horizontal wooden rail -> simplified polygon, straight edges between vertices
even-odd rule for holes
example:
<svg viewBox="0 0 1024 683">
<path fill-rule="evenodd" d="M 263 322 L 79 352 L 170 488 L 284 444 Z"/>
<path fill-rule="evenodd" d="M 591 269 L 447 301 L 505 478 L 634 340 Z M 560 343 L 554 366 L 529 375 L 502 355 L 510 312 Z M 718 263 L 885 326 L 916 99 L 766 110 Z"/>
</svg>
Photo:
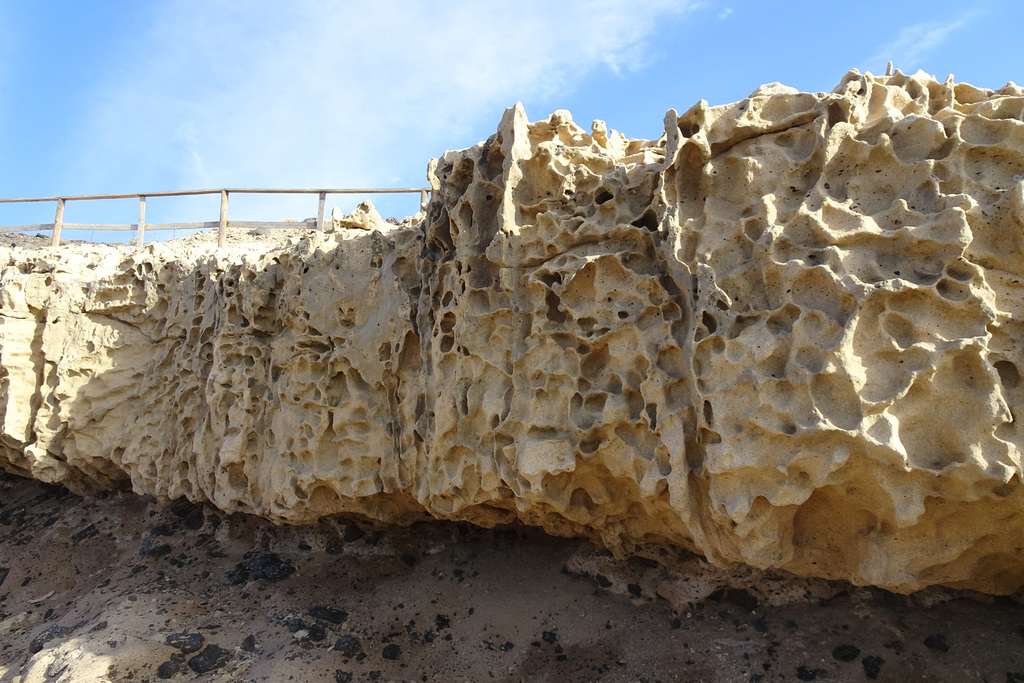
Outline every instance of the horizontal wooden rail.
<svg viewBox="0 0 1024 683">
<path fill-rule="evenodd" d="M 0 203 L 57 202 L 57 207 L 54 223 L 11 226 L 0 226 L 0 234 L 37 231 L 51 231 L 51 246 L 59 246 L 61 231 L 66 230 L 136 231 L 136 244 L 142 247 L 146 230 L 197 230 L 218 228 L 218 245 L 223 248 L 226 243 L 226 231 L 230 228 L 265 229 L 311 229 L 323 233 L 326 194 L 381 194 L 418 193 L 420 197 L 420 209 L 425 212 L 431 188 L 381 188 L 279 189 L 229 188 L 225 189 L 186 190 L 158 192 L 0 199 Z M 228 198 L 231 193 L 252 194 L 317 194 L 319 199 L 316 218 L 299 221 L 266 222 L 262 221 L 229 221 L 227 217 Z M 153 197 L 171 197 L 205 195 L 220 194 L 220 221 L 150 224 L 145 222 L 146 199 Z M 138 224 L 80 224 L 63 222 L 66 202 L 111 199 L 139 199 Z"/>
<path fill-rule="evenodd" d="M 226 228 L 255 229 L 316 229 L 316 219 L 311 219 L 303 220 L 274 222 L 229 220 Z M 206 222 L 175 223 L 157 224 L 147 223 L 143 226 L 145 231 L 196 230 L 219 228 L 220 221 L 208 221 Z M 84 224 L 62 223 L 62 230 L 136 231 L 139 224 Z M 6 226 L 0 227 L 0 233 L 43 231 L 53 230 L 54 223 L 16 226 Z"/>
<path fill-rule="evenodd" d="M 41 197 L 29 198 L 0 199 L 0 203 L 48 202 L 61 200 L 68 201 L 111 199 L 125 199 L 147 197 L 161 197 L 188 196 L 229 193 L 270 194 L 382 194 L 430 192 L 430 188 L 379 188 L 357 189 L 275 189 L 227 188 L 221 189 L 187 190 L 141 193 Z"/>
</svg>

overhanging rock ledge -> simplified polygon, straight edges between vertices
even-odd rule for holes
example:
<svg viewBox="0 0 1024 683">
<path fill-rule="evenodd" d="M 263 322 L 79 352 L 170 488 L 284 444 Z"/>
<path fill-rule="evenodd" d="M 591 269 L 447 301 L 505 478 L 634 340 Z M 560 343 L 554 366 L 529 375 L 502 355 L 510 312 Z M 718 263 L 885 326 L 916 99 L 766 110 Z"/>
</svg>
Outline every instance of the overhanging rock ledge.
<svg viewBox="0 0 1024 683">
<path fill-rule="evenodd" d="M 520 107 L 508 110 L 495 136 L 471 149 L 447 153 L 429 172 L 434 191 L 425 218 L 385 232 L 345 228 L 273 248 L 154 243 L 139 254 L 122 246 L 0 251 L 0 466 L 84 493 L 127 487 L 165 499 L 186 497 L 296 525 L 341 512 L 399 524 L 432 517 L 492 525 L 517 520 L 562 535 L 584 535 L 625 554 L 648 542 L 686 548 L 720 565 L 739 563 L 908 592 L 933 584 L 1007 594 L 1024 585 L 1024 488 L 1021 483 L 1024 335 L 1024 92 L 1012 83 L 995 92 L 919 74 L 879 77 L 850 72 L 832 93 L 804 94 L 773 83 L 738 103 L 669 113 L 661 140 L 627 140 L 597 121 L 588 134 L 563 111 L 531 124 Z"/>
</svg>

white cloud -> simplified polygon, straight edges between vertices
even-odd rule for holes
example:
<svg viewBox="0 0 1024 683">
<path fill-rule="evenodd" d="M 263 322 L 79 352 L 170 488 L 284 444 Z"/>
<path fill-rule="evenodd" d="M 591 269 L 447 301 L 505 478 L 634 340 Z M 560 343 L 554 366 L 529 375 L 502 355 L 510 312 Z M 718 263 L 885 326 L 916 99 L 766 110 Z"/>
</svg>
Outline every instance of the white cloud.
<svg viewBox="0 0 1024 683">
<path fill-rule="evenodd" d="M 977 16 L 977 12 L 971 12 L 961 17 L 947 21 L 936 21 L 920 23 L 904 28 L 895 39 L 881 48 L 868 61 L 868 70 L 878 70 L 879 66 L 891 60 L 894 64 L 894 68 L 898 68 L 907 73 L 911 73 L 922 67 L 922 60 L 946 41 L 951 34 L 968 24 Z"/>
<path fill-rule="evenodd" d="M 727 7 L 720 11 L 717 15 L 717 19 L 722 20 L 727 18 L 734 13 L 731 7 Z"/>
<path fill-rule="evenodd" d="M 136 184 L 187 187 L 204 185 L 265 186 L 361 186 L 392 183 L 397 174 L 419 185 L 428 156 L 440 154 L 439 141 L 461 140 L 457 147 L 476 143 L 463 135 L 485 120 L 490 130 L 497 124 L 501 109 L 519 100 L 549 96 L 572 88 L 579 78 L 603 65 L 617 74 L 642 67 L 649 58 L 645 41 L 671 16 L 691 10 L 699 4 L 688 0 L 577 0 L 554 3 L 536 0 L 497 4 L 466 0 L 430 4 L 411 0 L 297 0 L 293 2 L 238 3 L 231 0 L 167 0 L 150 11 L 154 17 L 142 57 L 107 82 L 84 113 L 80 163 L 68 170 L 111 189 L 132 191 Z"/>
</svg>

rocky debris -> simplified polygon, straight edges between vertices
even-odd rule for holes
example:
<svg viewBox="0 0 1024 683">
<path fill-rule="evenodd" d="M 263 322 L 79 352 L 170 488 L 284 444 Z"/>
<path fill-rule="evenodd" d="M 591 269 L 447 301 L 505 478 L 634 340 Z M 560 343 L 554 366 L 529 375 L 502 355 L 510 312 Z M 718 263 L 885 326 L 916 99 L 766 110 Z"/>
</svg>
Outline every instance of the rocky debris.
<svg viewBox="0 0 1024 683">
<path fill-rule="evenodd" d="M 463 524 L 431 524 L 392 529 L 345 545 L 342 554 L 327 555 L 325 547 L 348 523 L 331 519 L 309 527 L 278 527 L 264 520 L 205 508 L 208 534 L 180 534 L 183 516 L 124 492 L 101 498 L 37 497 L 41 484 L 0 474 L 0 512 L 20 506 L 29 512 L 0 523 L 0 554 L 11 571 L 0 595 L 0 678 L 18 676 L 23 680 L 180 680 L 194 677 L 242 681 L 335 680 L 335 671 L 359 680 L 487 680 L 490 672 L 497 680 L 658 680 L 668 670 L 692 680 L 812 680 L 1011 680 L 1024 669 L 1020 606 L 1007 599 L 933 588 L 907 597 L 840 583 L 824 599 L 791 590 L 788 602 L 770 604 L 723 585 L 701 601 L 676 608 L 657 597 L 659 582 L 673 586 L 667 566 L 638 555 L 616 561 L 606 555 L 600 571 L 613 585 L 604 589 L 586 574 L 565 570 L 570 557 L 602 552 L 581 539 L 556 539 L 523 527 L 486 530 Z M 225 591 L 226 570 L 266 552 L 303 560 L 285 584 L 254 583 Z M 140 538 L 171 533 L 176 551 L 142 573 L 131 573 Z M 213 642 L 231 658 L 208 674 L 197 674 L 187 663 Z M 80 624 L 75 631 L 47 640 L 37 653 L 28 652 L 32 637 L 53 624 Z M 339 625 L 312 615 L 311 607 L 326 607 L 349 614 Z M 94 523 L 97 533 L 73 545 L 69 533 Z M 646 596 L 640 600 L 614 587 L 640 582 Z M 941 633 L 950 653 L 930 648 L 924 641 Z M 203 646 L 185 655 L 175 645 L 199 639 Z M 383 656 L 388 645 L 399 648 L 397 660 Z M 13 526 L 33 539 L 21 543 Z M 412 567 L 402 560 L 403 553 L 417 558 Z M 693 576 L 710 582 L 711 569 Z"/>
</svg>

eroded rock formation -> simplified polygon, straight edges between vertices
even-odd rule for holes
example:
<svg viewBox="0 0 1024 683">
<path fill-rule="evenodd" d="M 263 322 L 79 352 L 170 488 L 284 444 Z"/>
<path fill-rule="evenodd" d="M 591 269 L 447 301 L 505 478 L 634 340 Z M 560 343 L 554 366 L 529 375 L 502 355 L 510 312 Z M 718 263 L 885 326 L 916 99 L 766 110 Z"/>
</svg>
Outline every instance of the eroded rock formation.
<svg viewBox="0 0 1024 683">
<path fill-rule="evenodd" d="M 0 257 L 2 432 L 0 461 L 6 469 L 87 492 L 124 486 L 168 500 L 183 496 L 293 524 L 343 512 L 399 524 L 431 516 L 490 525 L 517 520 L 560 534 L 582 534 L 623 552 L 646 542 L 687 548 L 723 566 L 737 563 L 908 591 L 934 584 L 1004 593 L 1024 584 L 1024 488 L 1021 483 L 1024 321 L 1024 90 L 1011 84 L 995 92 L 917 74 L 877 77 L 850 72 L 832 93 L 808 94 L 769 84 L 736 104 L 667 114 L 665 135 L 657 141 L 628 140 L 598 122 L 588 134 L 563 111 L 531 124 L 520 107 L 508 110 L 495 136 L 471 149 L 447 153 L 429 172 L 434 189 L 425 220 L 386 232 L 343 229 L 270 250 L 153 244 L 140 254 L 107 247 L 5 251 Z"/>
</svg>

